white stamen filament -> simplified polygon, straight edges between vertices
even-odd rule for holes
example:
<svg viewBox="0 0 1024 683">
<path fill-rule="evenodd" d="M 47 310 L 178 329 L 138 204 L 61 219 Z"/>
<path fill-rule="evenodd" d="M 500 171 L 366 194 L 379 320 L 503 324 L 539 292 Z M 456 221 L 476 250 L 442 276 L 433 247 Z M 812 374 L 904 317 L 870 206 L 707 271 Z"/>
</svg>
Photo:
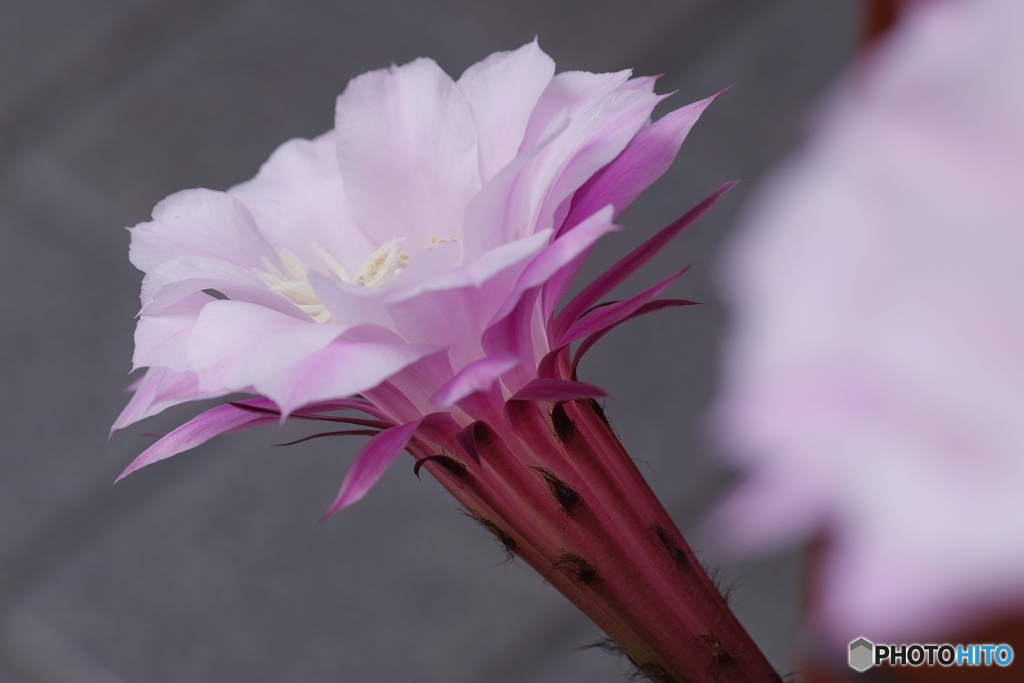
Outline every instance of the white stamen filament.
<svg viewBox="0 0 1024 683">
<path fill-rule="evenodd" d="M 264 258 L 264 265 L 267 270 L 254 269 L 254 273 L 274 291 L 292 302 L 317 323 L 331 322 L 334 318 L 320 301 L 308 280 L 308 269 L 293 253 L 281 249 L 277 255 L 288 273 L 284 273 L 268 259 Z"/>
<path fill-rule="evenodd" d="M 254 269 L 255 273 L 275 292 L 288 299 L 318 323 L 333 322 L 333 317 L 317 296 L 309 280 L 309 269 L 297 256 L 286 250 L 278 250 L 278 256 L 285 272 L 265 258 L 264 262 L 265 270 Z M 401 251 L 400 243 L 405 241 L 405 237 L 395 237 L 373 251 L 366 259 L 353 278 L 333 255 L 314 243 L 312 249 L 325 267 L 341 281 L 359 286 L 382 288 L 396 275 L 402 271 L 408 262 L 409 256 Z M 429 249 L 443 242 L 455 242 L 452 237 L 439 241 L 431 235 Z"/>
<path fill-rule="evenodd" d="M 399 244 L 404 241 L 405 237 L 396 237 L 374 250 L 362 265 L 352 281 L 355 284 L 368 287 L 381 288 L 393 277 L 404 269 L 408 261 L 408 256 L 402 252 Z"/>
</svg>

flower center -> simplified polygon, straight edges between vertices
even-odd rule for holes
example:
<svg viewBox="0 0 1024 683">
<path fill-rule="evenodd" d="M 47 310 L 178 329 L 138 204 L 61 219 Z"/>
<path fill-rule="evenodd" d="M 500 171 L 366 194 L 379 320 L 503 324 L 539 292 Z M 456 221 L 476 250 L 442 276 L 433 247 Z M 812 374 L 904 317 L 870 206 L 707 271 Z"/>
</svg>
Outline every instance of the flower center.
<svg viewBox="0 0 1024 683">
<path fill-rule="evenodd" d="M 406 266 L 409 256 L 403 253 L 399 245 L 405 238 L 395 237 L 372 252 L 363 263 L 354 278 L 350 280 L 353 284 L 370 287 L 381 288 Z M 332 269 L 344 280 L 344 269 L 335 261 L 338 270 Z M 320 254 L 322 260 L 326 254 Z"/>
<path fill-rule="evenodd" d="M 255 269 L 255 273 L 275 292 L 288 299 L 318 323 L 333 322 L 333 317 L 317 296 L 309 280 L 309 268 L 296 256 L 288 250 L 278 250 L 278 255 L 285 271 L 264 258 L 265 270 Z M 366 287 L 381 288 L 406 267 L 409 256 L 402 251 L 400 244 L 406 238 L 395 237 L 373 251 L 361 265 L 353 277 L 332 255 L 315 243 L 311 246 L 324 266 L 343 282 Z M 432 240 L 432 245 L 439 242 Z"/>
</svg>

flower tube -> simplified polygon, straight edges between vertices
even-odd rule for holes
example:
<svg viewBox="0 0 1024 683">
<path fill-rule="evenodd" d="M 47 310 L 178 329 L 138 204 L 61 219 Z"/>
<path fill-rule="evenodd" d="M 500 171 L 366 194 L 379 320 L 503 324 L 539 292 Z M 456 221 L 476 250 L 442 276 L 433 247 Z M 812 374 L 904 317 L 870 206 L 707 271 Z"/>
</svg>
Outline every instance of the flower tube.
<svg viewBox="0 0 1024 683">
<path fill-rule="evenodd" d="M 325 517 L 361 499 L 403 450 L 415 457 L 415 471 L 427 470 L 486 528 L 596 622 L 651 680 L 659 681 L 770 681 L 778 678 L 725 604 L 609 427 L 594 399 L 605 394 L 575 377 L 578 360 L 601 336 L 628 319 L 690 301 L 657 298 L 681 273 L 621 302 L 605 303 L 604 297 L 713 205 L 730 183 L 630 254 L 557 310 L 583 260 L 598 239 L 616 229 L 613 219 L 670 166 L 691 127 L 713 98 L 678 109 L 651 124 L 654 80 L 621 73 L 554 72 L 554 63 L 534 42 L 514 51 L 492 55 L 453 80 L 428 58 L 354 78 L 337 101 L 335 129 L 313 140 L 291 140 L 276 150 L 254 179 L 224 192 L 188 189 L 158 203 L 151 221 L 132 228 L 131 262 L 145 272 L 133 365 L 148 368 L 114 427 L 118 429 L 179 403 L 243 393 L 256 396 L 216 406 L 174 430 L 141 454 L 122 476 L 217 436 L 293 418 L 343 427 L 331 433 L 372 436 L 359 452 Z"/>
</svg>

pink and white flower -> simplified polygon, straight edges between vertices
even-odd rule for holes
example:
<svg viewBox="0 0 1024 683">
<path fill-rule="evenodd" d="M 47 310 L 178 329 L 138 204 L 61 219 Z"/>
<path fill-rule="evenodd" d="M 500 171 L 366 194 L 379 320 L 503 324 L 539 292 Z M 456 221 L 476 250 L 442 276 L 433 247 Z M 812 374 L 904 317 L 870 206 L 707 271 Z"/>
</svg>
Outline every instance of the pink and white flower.
<svg viewBox="0 0 1024 683">
<path fill-rule="evenodd" d="M 534 42 L 473 65 L 455 82 L 428 58 L 355 77 L 337 101 L 335 128 L 314 140 L 291 140 L 276 150 L 254 179 L 223 192 L 199 189 L 178 192 L 155 206 L 152 221 L 133 227 L 130 260 L 145 274 L 133 367 L 148 369 L 114 428 L 119 429 L 178 403 L 242 392 L 264 396 L 283 417 L 335 405 L 331 401 L 362 395 L 380 418 L 403 425 L 444 410 L 466 425 L 472 416 L 457 404 L 475 395 L 510 396 L 538 377 L 538 365 L 551 350 L 621 321 L 635 311 L 627 307 L 583 317 L 587 309 L 638 265 L 630 267 L 555 320 L 554 308 L 595 240 L 616 229 L 612 219 L 668 168 L 692 125 L 713 97 L 684 107 L 650 124 L 651 109 L 665 97 L 653 93 L 654 78 L 630 78 L 630 72 L 554 74 L 554 63 Z M 204 439 L 245 419 L 243 408 L 222 408 L 204 416 Z M 183 442 L 173 433 L 143 454 L 128 471 L 180 452 Z M 658 293 L 652 291 L 635 300 L 634 310 Z"/>
<path fill-rule="evenodd" d="M 725 275 L 737 320 L 727 348 L 725 382 L 718 413 L 722 433 L 735 458 L 753 475 L 718 514 L 738 547 L 759 548 L 827 530 L 830 550 L 822 570 L 817 620 L 837 643 L 863 636 L 888 642 L 937 636 L 991 614 L 1024 606 L 1024 194 L 1024 40 L 1024 4 L 1014 0 L 935 1 L 914 3 L 895 34 L 855 71 L 823 116 L 807 148 L 765 189 L 732 253 Z"/>
<path fill-rule="evenodd" d="M 132 228 L 131 261 L 145 273 L 134 366 L 148 368 L 116 429 L 177 403 L 243 392 L 257 396 L 211 408 L 162 438 L 134 461 L 122 476 L 223 434 L 291 418 L 346 425 L 341 433 L 373 436 L 356 457 L 327 515 L 359 500 L 405 449 L 502 542 L 590 616 L 653 680 L 777 681 L 777 676 L 734 618 L 592 401 L 602 390 L 576 380 L 575 363 L 608 330 L 633 317 L 691 301 L 656 299 L 682 272 L 624 301 L 602 304 L 601 299 L 710 207 L 730 183 L 645 243 L 555 311 L 586 255 L 599 238 L 616 229 L 613 219 L 670 166 L 691 127 L 713 98 L 682 107 L 651 124 L 654 79 L 619 73 L 554 73 L 554 62 L 533 43 L 512 52 L 494 54 L 453 80 L 428 58 L 358 76 L 338 99 L 335 129 L 313 140 L 290 140 L 275 152 L 254 179 L 225 192 L 190 190 L 169 197 L 155 208 L 152 221 Z"/>
</svg>

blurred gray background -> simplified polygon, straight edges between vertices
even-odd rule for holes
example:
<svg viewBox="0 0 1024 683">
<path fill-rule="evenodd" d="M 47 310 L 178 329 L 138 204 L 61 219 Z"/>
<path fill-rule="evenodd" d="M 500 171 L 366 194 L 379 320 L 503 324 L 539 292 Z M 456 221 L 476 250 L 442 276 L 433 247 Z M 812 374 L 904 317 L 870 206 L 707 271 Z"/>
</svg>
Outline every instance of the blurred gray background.
<svg viewBox="0 0 1024 683">
<path fill-rule="evenodd" d="M 612 655 L 580 648 L 600 638 L 599 632 L 527 568 L 509 561 L 433 480 L 416 481 L 408 459 L 401 459 L 364 501 L 321 525 L 316 520 L 335 493 L 359 440 L 321 440 L 283 449 L 271 445 L 307 433 L 290 426 L 225 437 L 110 486 L 117 473 L 153 440 L 144 433 L 166 431 L 197 411 L 183 406 L 107 440 L 107 430 L 124 403 L 140 277 L 127 261 L 128 226 L 147 219 L 154 203 L 175 190 L 198 186 L 223 189 L 252 176 L 271 151 L 288 137 L 313 137 L 332 126 L 334 99 L 351 77 L 370 69 L 431 55 L 453 76 L 493 51 L 515 48 L 537 36 L 561 69 L 601 71 L 633 67 L 638 74 L 664 73 L 659 92 L 678 90 L 673 107 L 733 86 L 700 121 L 673 169 L 619 221 L 629 228 L 601 244 L 584 273 L 584 280 L 728 179 L 750 178 L 628 287 L 633 292 L 687 262 L 695 266 L 669 293 L 708 303 L 639 320 L 607 337 L 587 358 L 581 377 L 610 391 L 606 412 L 681 528 L 690 530 L 730 480 L 715 462 L 701 419 L 713 391 L 717 339 L 725 319 L 712 287 L 715 258 L 745 197 L 763 172 L 797 143 L 809 108 L 852 56 L 860 11 L 856 0 L 382 0 L 373 2 L 298 0 L 0 0 L 0 491 L 0 681 L 16 683 L 358 682 L 533 683 L 622 681 L 629 669 Z M 731 604 L 783 675 L 799 667 L 800 554 L 725 567 L 738 584 Z M 704 543 L 697 552 L 714 562 L 714 548 Z"/>
</svg>

